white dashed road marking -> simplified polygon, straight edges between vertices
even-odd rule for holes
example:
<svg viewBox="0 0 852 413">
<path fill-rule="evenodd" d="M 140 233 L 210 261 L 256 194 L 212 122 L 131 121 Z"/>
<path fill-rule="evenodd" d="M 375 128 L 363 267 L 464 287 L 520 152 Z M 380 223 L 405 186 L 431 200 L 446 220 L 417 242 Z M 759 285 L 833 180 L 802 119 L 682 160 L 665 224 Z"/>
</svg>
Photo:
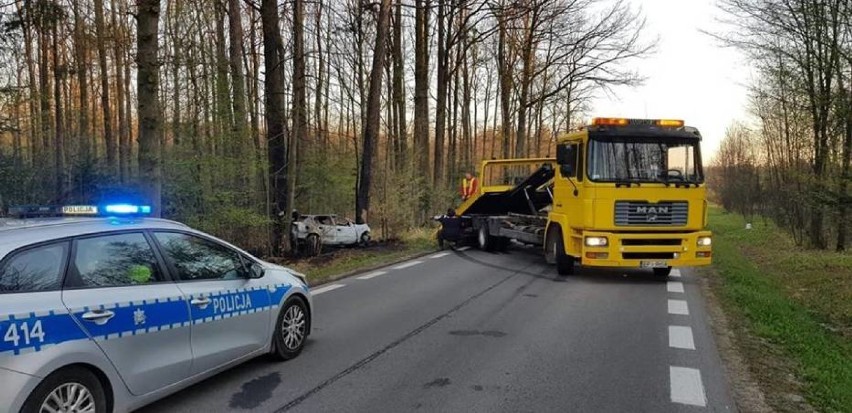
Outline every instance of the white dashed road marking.
<svg viewBox="0 0 852 413">
<path fill-rule="evenodd" d="M 311 294 L 314 296 L 341 288 L 346 286 L 343 284 L 332 284 L 322 287 L 318 288 L 314 290 L 311 290 Z"/>
<path fill-rule="evenodd" d="M 667 290 L 668 292 L 679 293 L 684 293 L 684 286 L 682 282 L 674 281 L 670 281 L 668 282 L 667 283 Z"/>
<path fill-rule="evenodd" d="M 706 397 L 699 370 L 690 368 L 670 366 L 670 378 L 671 392 L 670 394 L 672 402 L 698 406 L 706 406 Z"/>
<path fill-rule="evenodd" d="M 392 269 L 397 270 L 408 268 L 422 263 L 422 261 L 416 260 L 393 267 L 392 268 Z"/>
<path fill-rule="evenodd" d="M 364 280 L 370 279 L 387 273 L 386 271 L 375 271 L 365 275 L 357 277 L 357 279 Z"/>
<path fill-rule="evenodd" d="M 676 300 L 668 299 L 668 313 L 678 315 L 689 315 L 688 305 L 685 300 Z"/>
<path fill-rule="evenodd" d="M 430 258 L 434 258 L 432 259 L 444 257 L 450 255 L 450 252 L 442 252 L 431 256 Z"/>
<path fill-rule="evenodd" d="M 465 251 L 470 249 L 471 248 L 470 246 L 466 246 L 464 247 L 458 248 L 457 251 Z"/>
<path fill-rule="evenodd" d="M 681 273 L 679 269 L 672 269 L 670 273 L 670 276 L 673 277 L 681 277 Z"/>
<path fill-rule="evenodd" d="M 673 348 L 695 350 L 695 346 L 691 327 L 685 326 L 668 326 L 669 338 L 669 346 Z"/>
</svg>

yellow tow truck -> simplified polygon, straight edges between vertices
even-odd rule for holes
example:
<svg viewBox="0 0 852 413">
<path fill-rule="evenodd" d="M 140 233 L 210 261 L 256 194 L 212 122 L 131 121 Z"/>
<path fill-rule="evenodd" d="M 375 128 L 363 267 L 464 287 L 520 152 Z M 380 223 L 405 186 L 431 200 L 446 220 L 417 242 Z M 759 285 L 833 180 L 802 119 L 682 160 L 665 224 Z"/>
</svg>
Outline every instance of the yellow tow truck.
<svg viewBox="0 0 852 413">
<path fill-rule="evenodd" d="M 456 209 L 456 215 L 461 222 L 461 238 L 468 238 L 484 250 L 505 249 L 511 241 L 542 246 L 548 263 L 555 264 L 560 275 L 573 275 L 575 263 L 585 266 L 651 268 L 656 275 L 667 276 L 673 266 L 698 266 L 711 264 L 711 233 L 705 230 L 707 218 L 707 203 L 700 151 L 701 133 L 679 120 L 653 119 L 595 118 L 589 125 L 559 138 L 555 158 L 538 158 L 485 160 L 480 167 L 480 186 L 477 192 Z"/>
</svg>

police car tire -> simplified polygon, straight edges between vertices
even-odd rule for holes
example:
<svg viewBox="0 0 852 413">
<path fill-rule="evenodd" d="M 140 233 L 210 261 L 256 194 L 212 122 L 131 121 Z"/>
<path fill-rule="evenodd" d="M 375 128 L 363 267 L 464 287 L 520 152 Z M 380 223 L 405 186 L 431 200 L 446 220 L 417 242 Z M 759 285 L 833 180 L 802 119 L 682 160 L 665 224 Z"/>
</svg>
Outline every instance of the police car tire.
<svg viewBox="0 0 852 413">
<path fill-rule="evenodd" d="M 53 391 L 64 385 L 74 383 L 84 386 L 91 393 L 95 406 L 95 413 L 105 413 L 107 409 L 106 396 L 101 383 L 94 373 L 87 369 L 82 367 L 73 366 L 61 369 L 49 375 L 34 389 L 25 402 L 20 413 L 39 413 L 42 405 Z"/>
<path fill-rule="evenodd" d="M 310 325 L 310 314 L 307 309 L 307 305 L 305 304 L 304 300 L 297 296 L 293 296 L 287 300 L 281 308 L 276 322 L 272 345 L 272 355 L 276 360 L 284 361 L 292 359 L 298 356 L 304 347 L 307 337 L 307 332 Z M 297 348 L 292 350 L 287 349 L 283 342 L 283 338 L 281 332 L 281 325 L 288 309 L 294 305 L 299 306 L 306 317 L 306 325 L 305 334 L 301 342 Z"/>
<path fill-rule="evenodd" d="M 359 245 L 359 246 L 364 247 L 365 247 L 369 246 L 371 238 L 371 236 L 369 232 L 365 232 L 360 236 Z"/>
</svg>

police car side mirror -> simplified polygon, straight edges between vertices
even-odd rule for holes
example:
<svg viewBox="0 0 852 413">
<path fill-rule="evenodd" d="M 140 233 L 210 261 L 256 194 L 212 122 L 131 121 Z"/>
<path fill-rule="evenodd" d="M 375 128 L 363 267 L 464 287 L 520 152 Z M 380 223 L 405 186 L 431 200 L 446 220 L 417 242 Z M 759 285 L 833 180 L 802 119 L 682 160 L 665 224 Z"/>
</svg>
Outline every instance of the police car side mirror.
<svg viewBox="0 0 852 413">
<path fill-rule="evenodd" d="M 249 278 L 254 279 L 258 279 L 263 277 L 265 272 L 262 266 L 256 263 L 253 263 L 250 265 Z"/>
</svg>

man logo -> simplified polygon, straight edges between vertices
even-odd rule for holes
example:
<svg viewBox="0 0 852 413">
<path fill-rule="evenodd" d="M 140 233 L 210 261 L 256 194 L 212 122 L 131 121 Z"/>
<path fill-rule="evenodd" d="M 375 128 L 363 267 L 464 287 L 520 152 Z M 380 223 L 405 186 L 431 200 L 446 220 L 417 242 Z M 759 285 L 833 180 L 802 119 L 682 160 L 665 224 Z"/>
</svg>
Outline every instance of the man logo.
<svg viewBox="0 0 852 413">
<path fill-rule="evenodd" d="M 636 213 L 651 214 L 655 215 L 660 214 L 668 214 L 670 207 L 666 206 L 636 206 Z"/>
</svg>

